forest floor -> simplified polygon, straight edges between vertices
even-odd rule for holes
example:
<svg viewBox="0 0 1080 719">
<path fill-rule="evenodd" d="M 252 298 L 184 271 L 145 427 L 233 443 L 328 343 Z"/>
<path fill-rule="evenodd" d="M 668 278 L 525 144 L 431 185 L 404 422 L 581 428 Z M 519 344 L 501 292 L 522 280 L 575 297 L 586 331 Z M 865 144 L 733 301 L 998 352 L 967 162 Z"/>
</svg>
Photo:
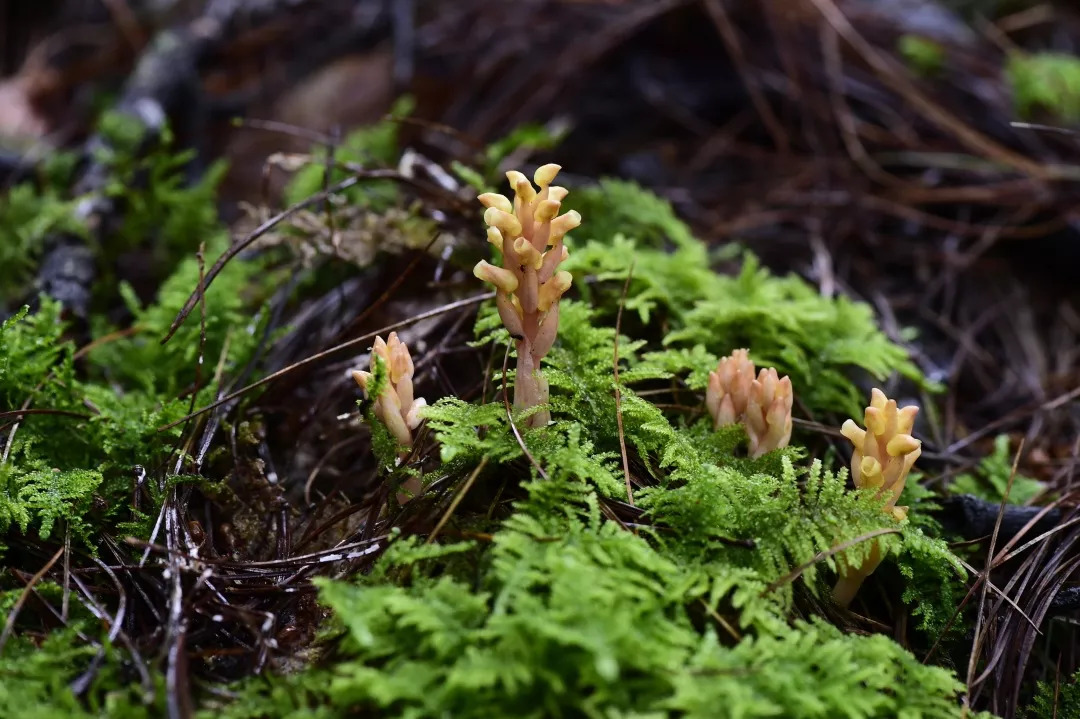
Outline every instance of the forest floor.
<svg viewBox="0 0 1080 719">
<path fill-rule="evenodd" d="M 501 5 L 477 0 L 54 1 L 0 9 L 0 717 L 711 716 L 1080 716 L 1080 492 L 1074 480 L 1080 454 L 1080 16 L 1069 4 L 896 0 L 541 0 Z M 480 193 L 514 194 L 506 171 L 533 172 L 551 162 L 561 165 L 562 207 L 581 214 L 565 241 L 568 290 L 554 301 L 559 334 L 541 364 L 551 403 L 538 415 L 513 405 L 521 337 L 473 267 L 492 256 Z M 750 426 L 716 427 L 707 402 L 710 370 L 737 348 L 792 382 L 791 443 L 757 457 Z M 922 450 L 900 498 L 888 500 L 852 479 L 848 418 L 863 426 L 872 388 L 918 411 L 911 432 Z M 371 350 L 393 331 L 411 350 L 411 385 L 426 402 L 396 431 L 351 373 L 371 369 L 370 393 L 404 387 Z M 873 558 L 884 559 L 848 604 L 832 587 Z"/>
</svg>

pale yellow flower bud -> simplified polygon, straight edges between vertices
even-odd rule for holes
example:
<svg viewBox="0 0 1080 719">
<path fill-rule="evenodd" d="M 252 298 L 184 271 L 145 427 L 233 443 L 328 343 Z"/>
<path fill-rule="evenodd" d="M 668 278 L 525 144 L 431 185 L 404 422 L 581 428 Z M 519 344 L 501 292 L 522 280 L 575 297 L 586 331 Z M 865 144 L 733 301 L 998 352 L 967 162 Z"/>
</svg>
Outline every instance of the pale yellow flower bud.
<svg viewBox="0 0 1080 719">
<path fill-rule="evenodd" d="M 515 240 L 513 245 L 514 249 L 518 254 L 522 264 L 537 270 L 543 265 L 543 257 L 539 251 L 524 237 L 520 237 Z"/>
<path fill-rule="evenodd" d="M 548 244 L 553 244 L 567 233 L 581 224 L 581 215 L 576 211 L 572 210 L 550 221 L 550 236 L 548 240 Z"/>
<path fill-rule="evenodd" d="M 560 208 L 560 202 L 550 199 L 538 203 L 534 215 L 535 222 L 542 223 L 549 222 L 556 217 Z"/>
<path fill-rule="evenodd" d="M 477 278 L 495 285 L 498 290 L 505 293 L 513 293 L 517 288 L 519 283 L 515 274 L 510 270 L 492 265 L 482 259 L 474 268 L 474 274 Z"/>
<path fill-rule="evenodd" d="M 506 212 L 494 207 L 486 209 L 484 216 L 485 222 L 490 226 L 497 227 L 504 236 L 515 238 L 522 234 L 522 224 L 514 214 Z"/>
<path fill-rule="evenodd" d="M 478 200 L 487 208 L 494 208 L 507 213 L 513 213 L 513 204 L 506 196 L 496 193 L 485 193 L 478 196 Z"/>
<path fill-rule="evenodd" d="M 540 312 L 545 312 L 551 308 L 571 286 L 572 282 L 572 274 L 566 271 L 560 271 L 547 281 L 540 285 L 538 294 L 537 307 Z"/>
<path fill-rule="evenodd" d="M 548 198 L 557 202 L 562 202 L 568 194 L 567 188 L 559 186 L 550 186 L 548 189 Z"/>
<path fill-rule="evenodd" d="M 554 164 L 547 164 L 538 168 L 534 174 L 534 181 L 536 185 L 542 189 L 549 186 L 554 180 L 561 169 L 561 166 Z"/>
</svg>

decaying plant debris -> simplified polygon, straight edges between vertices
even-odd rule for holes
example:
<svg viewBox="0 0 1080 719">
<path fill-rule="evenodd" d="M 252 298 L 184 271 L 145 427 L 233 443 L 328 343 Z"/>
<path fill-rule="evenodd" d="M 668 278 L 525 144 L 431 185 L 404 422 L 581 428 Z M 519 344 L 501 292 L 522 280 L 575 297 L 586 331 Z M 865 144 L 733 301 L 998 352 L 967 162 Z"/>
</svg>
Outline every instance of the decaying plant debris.
<svg viewBox="0 0 1080 719">
<path fill-rule="evenodd" d="M 15 2 L 1 10 L 0 209 L 0 535 L 0 712 L 40 707 L 27 716 L 511 716 L 717 716 L 719 706 L 750 716 L 1067 716 L 1080 710 L 1075 466 L 1080 451 L 1075 209 L 1078 201 L 1079 14 L 1064 5 L 841 0 L 546 0 L 542 2 L 58 2 L 34 11 Z M 541 171 L 559 162 L 571 252 L 559 247 L 559 338 L 542 357 L 544 389 L 516 407 L 515 335 L 472 267 L 497 268 L 484 221 L 506 234 L 500 200 L 508 170 Z M 878 385 L 903 406 L 920 405 L 911 433 L 922 452 L 902 495 L 884 502 L 847 479 L 852 431 L 839 429 Z M 795 426 L 759 453 L 739 426 L 710 417 L 710 370 L 740 347 L 779 381 Z M 358 389 L 354 369 L 382 388 L 376 337 L 410 352 L 409 394 L 430 404 L 387 428 L 386 403 Z M 875 564 L 846 609 L 829 598 L 838 573 Z"/>
</svg>

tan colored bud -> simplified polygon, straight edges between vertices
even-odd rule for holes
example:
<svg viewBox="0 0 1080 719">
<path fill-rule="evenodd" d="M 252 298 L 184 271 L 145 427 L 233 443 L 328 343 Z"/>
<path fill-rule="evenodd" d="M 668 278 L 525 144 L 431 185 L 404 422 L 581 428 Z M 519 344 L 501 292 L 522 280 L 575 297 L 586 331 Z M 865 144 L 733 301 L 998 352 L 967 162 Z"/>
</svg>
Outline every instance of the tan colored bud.
<svg viewBox="0 0 1080 719">
<path fill-rule="evenodd" d="M 538 203 L 534 215 L 534 220 L 539 223 L 549 222 L 556 217 L 560 209 L 560 202 L 548 199 Z"/>
<path fill-rule="evenodd" d="M 538 187 L 542 189 L 548 187 L 554 180 L 561 169 L 561 166 L 556 164 L 547 164 L 538 168 L 534 174 L 534 181 Z"/>
<path fill-rule="evenodd" d="M 511 170 L 504 173 L 511 187 L 516 189 L 521 182 L 528 182 L 528 177 L 521 172 L 516 170 Z"/>
<path fill-rule="evenodd" d="M 503 235 L 508 237 L 515 238 L 521 236 L 522 232 L 522 224 L 514 214 L 505 212 L 495 207 L 491 207 L 486 210 L 484 216 L 485 222 L 490 226 L 498 228 Z"/>
<path fill-rule="evenodd" d="M 706 396 L 706 405 L 714 421 L 714 427 L 718 429 L 723 426 L 736 423 L 744 417 L 749 399 L 751 383 L 754 379 L 755 366 L 749 359 L 747 349 L 736 349 L 729 355 L 720 360 L 715 371 L 710 372 Z"/>
<path fill-rule="evenodd" d="M 403 379 L 407 378 L 411 379 L 414 370 L 414 366 L 408 349 L 395 332 L 390 332 L 386 344 L 390 370 L 390 380 L 396 385 Z"/>
<path fill-rule="evenodd" d="M 548 189 L 548 198 L 561 203 L 568 194 L 567 188 L 559 186 L 550 186 Z"/>
<path fill-rule="evenodd" d="M 536 191 L 532 184 L 524 174 L 517 171 L 508 171 L 506 175 L 515 191 L 515 197 L 521 203 L 522 207 L 526 207 L 534 201 L 537 195 Z"/>
<path fill-rule="evenodd" d="M 374 414 L 388 429 L 400 445 L 410 447 L 413 442 L 411 430 L 416 428 L 420 422 L 418 411 L 427 404 L 423 398 L 413 399 L 413 381 L 414 365 L 408 347 L 403 343 L 395 332 L 391 332 L 386 341 L 379 337 L 374 338 L 372 350 L 372 364 L 376 357 L 386 365 L 388 377 L 373 405 Z M 365 397 L 369 399 L 374 375 L 370 371 L 354 370 L 351 375 L 364 392 Z M 407 452 L 403 452 L 401 456 L 407 456 Z"/>
<path fill-rule="evenodd" d="M 365 398 L 368 398 L 368 389 L 373 378 L 372 374 L 368 372 L 360 370 L 355 370 L 351 373 L 354 379 L 363 391 Z"/>
<path fill-rule="evenodd" d="M 762 369 L 755 379 L 755 367 L 746 349 L 738 349 L 720 360 L 715 371 L 710 372 L 706 393 L 706 406 L 713 419 L 715 428 L 742 422 L 747 432 L 751 457 L 757 458 L 768 452 L 787 446 L 790 440 L 793 423 L 792 417 L 793 397 L 792 385 L 789 377 L 780 378 L 774 368 Z"/>
<path fill-rule="evenodd" d="M 484 207 L 497 209 L 507 213 L 513 213 L 513 204 L 506 196 L 496 193 L 485 193 L 478 196 L 478 199 Z"/>
<path fill-rule="evenodd" d="M 558 301 L 565 292 L 571 287 L 572 281 L 572 274 L 566 271 L 560 271 L 547 281 L 540 285 L 538 294 L 537 307 L 540 312 L 545 312 L 549 310 L 554 303 Z"/>
<path fill-rule="evenodd" d="M 550 221 L 550 236 L 548 240 L 548 244 L 553 244 L 571 230 L 577 227 L 581 224 L 581 216 L 577 211 L 571 210 L 565 214 L 557 217 Z"/>
<path fill-rule="evenodd" d="M 518 253 L 521 263 L 535 270 L 539 270 L 543 263 L 543 257 L 539 251 L 524 237 L 519 237 L 514 241 L 513 248 Z"/>
<path fill-rule="evenodd" d="M 792 417 L 793 395 L 790 378 L 786 376 L 781 379 L 774 368 L 760 370 L 759 377 L 751 382 L 750 395 L 746 411 L 746 426 L 749 439 L 750 457 L 757 458 L 768 452 L 787 446 L 790 440 L 793 423 Z"/>
<path fill-rule="evenodd" d="M 492 265 L 482 259 L 474 268 L 474 274 L 477 278 L 495 285 L 498 290 L 505 293 L 513 293 L 517 288 L 519 283 L 515 274 L 510 270 Z"/>
</svg>

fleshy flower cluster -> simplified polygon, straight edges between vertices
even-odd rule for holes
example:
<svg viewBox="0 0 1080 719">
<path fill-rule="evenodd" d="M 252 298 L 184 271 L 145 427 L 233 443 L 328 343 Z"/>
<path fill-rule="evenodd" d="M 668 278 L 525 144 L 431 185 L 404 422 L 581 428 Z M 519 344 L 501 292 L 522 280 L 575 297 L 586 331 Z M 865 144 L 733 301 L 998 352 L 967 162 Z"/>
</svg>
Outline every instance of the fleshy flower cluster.
<svg viewBox="0 0 1080 719">
<path fill-rule="evenodd" d="M 750 455 L 756 458 L 770 451 L 787 446 L 791 438 L 793 395 L 791 382 L 788 376 L 780 378 L 775 368 L 762 369 L 755 379 L 755 365 L 749 358 L 747 349 L 736 349 L 728 356 L 721 359 L 716 370 L 710 372 L 706 395 L 706 405 L 716 428 L 737 423 L 743 423 L 749 438 Z"/>
<path fill-rule="evenodd" d="M 374 403 L 374 412 L 403 447 L 411 447 L 413 442 L 412 432 L 421 422 L 417 412 L 427 404 L 423 398 L 414 398 L 413 383 L 414 365 L 408 347 L 400 340 L 395 332 L 391 332 L 385 342 L 380 336 L 375 338 L 372 350 L 372 369 L 377 356 L 384 363 L 388 373 L 388 377 Z M 368 399 L 375 376 L 369 371 L 355 370 L 352 375 Z"/>
<path fill-rule="evenodd" d="M 506 175 L 515 194 L 513 201 L 501 194 L 485 193 L 477 198 L 487 208 L 483 217 L 488 226 L 486 239 L 502 253 L 502 267 L 481 260 L 474 268 L 475 277 L 495 285 L 497 308 L 504 325 L 516 341 L 517 357 L 514 404 L 519 409 L 547 404 L 549 387 L 540 372 L 540 363 L 554 342 L 558 330 L 559 300 L 571 285 L 571 273 L 556 269 L 568 255 L 563 240 L 567 232 L 580 225 L 581 217 L 576 211 L 559 214 L 567 189 L 551 185 L 561 168 L 557 165 L 549 164 L 540 167 L 534 174 L 535 187 L 522 172 L 508 171 Z M 543 410 L 530 416 L 528 426 L 544 426 L 550 421 L 549 412 Z"/>
<path fill-rule="evenodd" d="M 876 388 L 872 390 L 871 402 L 864 412 L 864 430 L 853 420 L 846 420 L 840 432 L 855 446 L 850 467 L 853 481 L 858 489 L 877 489 L 877 496 L 887 498 L 883 508 L 899 522 L 907 517 L 907 508 L 896 506 L 910 470 L 921 453 L 921 442 L 912 436 L 913 424 L 919 409 L 916 405 L 899 408 L 895 400 L 888 399 L 882 391 Z M 877 541 L 872 539 L 871 554 L 857 567 L 842 563 L 839 581 L 834 589 L 834 597 L 839 604 L 846 606 L 851 602 L 863 582 L 883 560 Z"/>
</svg>

